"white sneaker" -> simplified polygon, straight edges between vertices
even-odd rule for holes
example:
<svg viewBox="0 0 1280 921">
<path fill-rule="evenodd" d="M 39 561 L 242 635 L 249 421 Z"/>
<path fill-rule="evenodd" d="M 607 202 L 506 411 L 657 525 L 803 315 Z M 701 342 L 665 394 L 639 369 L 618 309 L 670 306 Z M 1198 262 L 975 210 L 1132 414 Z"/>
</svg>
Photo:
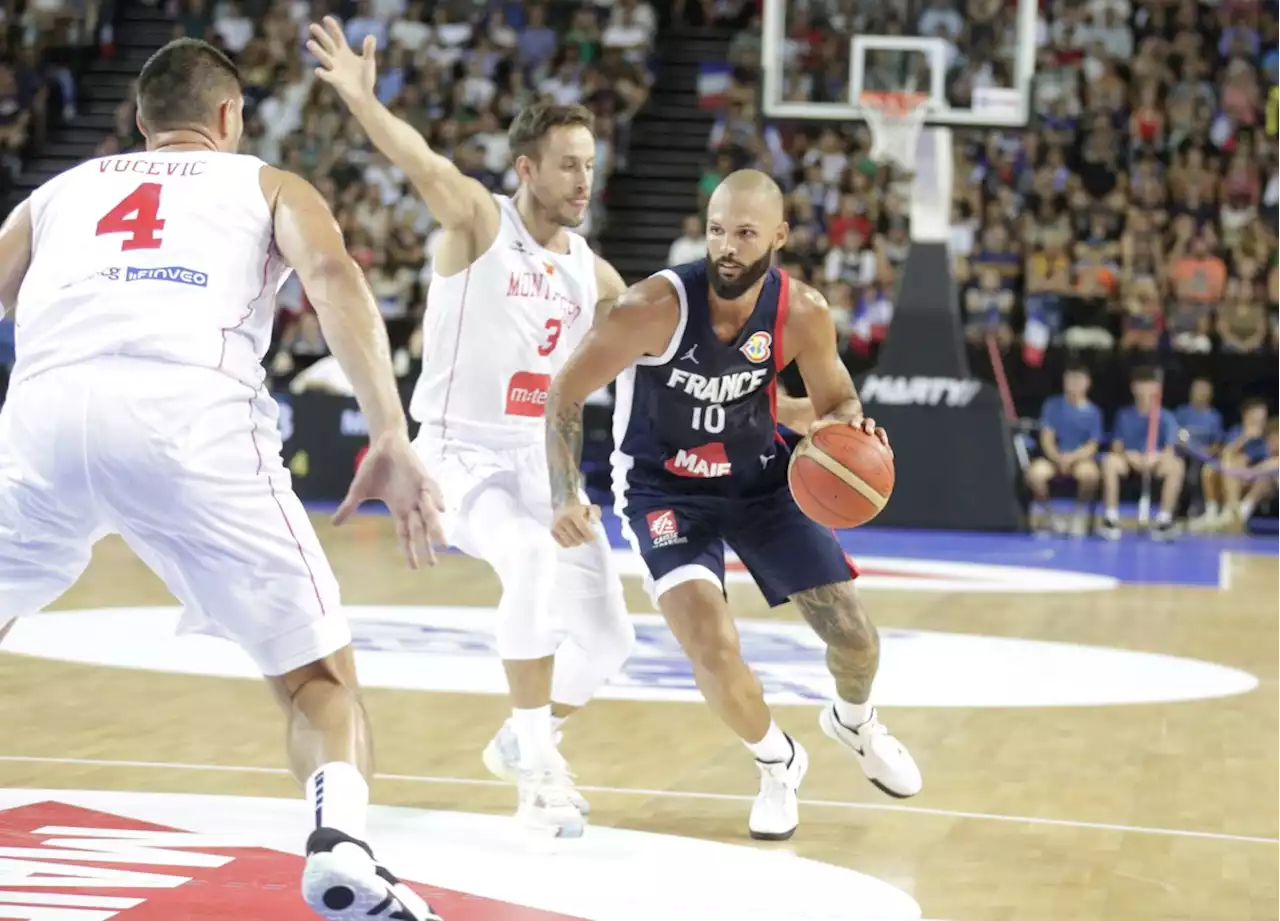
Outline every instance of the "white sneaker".
<svg viewBox="0 0 1280 921">
<path fill-rule="evenodd" d="M 824 734 L 845 747 L 854 754 L 867 778 L 883 792 L 896 798 L 907 798 L 918 794 L 922 788 L 922 778 L 918 767 L 905 748 L 879 721 L 876 712 L 873 708 L 870 719 L 856 728 L 851 728 L 841 723 L 836 713 L 834 704 L 830 704 L 821 711 L 819 723 Z"/>
<path fill-rule="evenodd" d="M 367 844 L 334 829 L 320 827 L 312 833 L 307 843 L 307 856 L 301 883 L 303 899 L 312 910 L 328 921 L 443 921 L 422 898 L 375 861 Z"/>
<path fill-rule="evenodd" d="M 518 739 L 509 718 L 482 752 L 482 759 L 485 766 L 496 778 L 512 783 L 518 783 L 520 768 L 520 755 Z M 574 788 L 570 786 L 569 795 L 581 815 L 586 816 L 590 814 L 590 803 Z M 563 735 L 559 732 L 555 732 L 553 740 L 558 747 Z"/>
<path fill-rule="evenodd" d="M 809 763 L 807 753 L 799 743 L 788 737 L 794 750 L 789 762 L 756 762 L 761 775 L 761 790 L 754 801 L 749 818 L 749 832 L 752 839 L 776 841 L 791 839 L 798 825 L 798 789 L 807 771 Z"/>
<path fill-rule="evenodd" d="M 521 768 L 517 778 L 519 804 L 516 814 L 516 819 L 535 833 L 558 838 L 577 838 L 583 835 L 586 823 L 574 800 L 577 796 L 572 776 L 561 758 L 559 765 L 529 769 Z"/>
</svg>

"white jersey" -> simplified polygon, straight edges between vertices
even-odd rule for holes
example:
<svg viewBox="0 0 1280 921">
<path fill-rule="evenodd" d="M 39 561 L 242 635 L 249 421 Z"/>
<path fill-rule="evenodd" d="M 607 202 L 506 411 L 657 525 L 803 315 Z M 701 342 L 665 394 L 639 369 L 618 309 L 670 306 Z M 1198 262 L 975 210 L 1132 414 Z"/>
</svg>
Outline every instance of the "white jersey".
<svg viewBox="0 0 1280 921">
<path fill-rule="evenodd" d="M 584 238 L 570 231 L 568 254 L 550 252 L 530 237 L 510 197 L 495 196 L 500 212 L 500 226 L 494 243 L 466 270 L 450 277 L 434 276 L 429 287 L 423 333 L 423 370 L 411 400 L 411 416 L 423 425 L 421 436 L 432 441 L 465 443 L 500 448 L 526 445 L 543 440 L 543 419 L 549 383 L 592 326 L 597 298 L 595 256 Z"/>
<path fill-rule="evenodd" d="M 273 246 L 273 218 L 260 186 L 261 160 L 249 156 L 209 151 L 142 152 L 96 159 L 77 166 L 40 187 L 31 197 L 32 259 L 16 304 L 14 378 L 21 379 L 100 356 L 117 355 L 216 369 L 257 389 L 265 378 L 261 362 L 270 344 L 275 294 L 289 270 Z"/>
</svg>

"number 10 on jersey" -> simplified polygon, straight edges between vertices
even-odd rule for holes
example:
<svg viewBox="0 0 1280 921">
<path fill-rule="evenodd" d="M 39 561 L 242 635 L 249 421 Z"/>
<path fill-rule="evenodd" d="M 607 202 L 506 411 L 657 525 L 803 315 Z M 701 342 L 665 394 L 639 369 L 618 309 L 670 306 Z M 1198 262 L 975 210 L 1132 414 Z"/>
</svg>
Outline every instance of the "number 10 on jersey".
<svg viewBox="0 0 1280 921">
<path fill-rule="evenodd" d="M 704 407 L 698 406 L 693 407 L 692 424 L 693 429 L 716 435 L 724 430 L 726 414 L 722 404 L 710 404 Z"/>
</svg>

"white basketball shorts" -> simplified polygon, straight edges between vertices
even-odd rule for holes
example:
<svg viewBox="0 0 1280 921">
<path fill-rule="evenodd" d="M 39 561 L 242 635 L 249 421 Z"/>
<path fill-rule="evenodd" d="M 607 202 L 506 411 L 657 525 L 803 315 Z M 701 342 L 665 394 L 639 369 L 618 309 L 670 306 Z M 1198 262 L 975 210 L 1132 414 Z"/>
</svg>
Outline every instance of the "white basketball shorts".
<svg viewBox="0 0 1280 921">
<path fill-rule="evenodd" d="M 88 565 L 93 544 L 107 533 L 118 533 L 185 606 L 179 631 L 220 635 L 241 644 L 266 676 L 280 675 L 335 652 L 350 642 L 350 631 L 340 606 L 338 585 L 282 462 L 275 400 L 216 371 L 146 360 L 104 358 L 14 382 L 0 416 L 0 622 L 41 611 L 71 586 Z"/>
<path fill-rule="evenodd" d="M 496 568 L 511 565 L 511 546 L 524 551 L 516 559 L 541 565 L 549 553 L 557 565 L 556 595 L 560 600 L 595 599 L 622 592 L 608 539 L 602 526 L 597 526 L 597 540 L 572 549 L 558 548 L 550 533 L 553 516 L 545 447 L 540 443 L 517 448 L 490 448 L 479 445 L 437 441 L 420 437 L 414 443 L 428 469 L 441 488 L 445 504 L 444 525 L 448 542 L 466 554 L 486 561 Z M 504 503 L 475 503 L 475 499 L 484 489 L 501 489 L 511 500 Z M 508 584 L 507 573 L 500 570 L 504 584 Z M 502 516 L 496 515 L 494 509 L 504 509 Z"/>
</svg>

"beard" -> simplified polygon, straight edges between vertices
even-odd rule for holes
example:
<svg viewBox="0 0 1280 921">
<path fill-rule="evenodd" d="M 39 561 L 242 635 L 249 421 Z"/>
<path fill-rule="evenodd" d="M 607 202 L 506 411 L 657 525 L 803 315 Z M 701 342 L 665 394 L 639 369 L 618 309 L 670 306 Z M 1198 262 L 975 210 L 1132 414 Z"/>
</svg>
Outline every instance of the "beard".
<svg viewBox="0 0 1280 921">
<path fill-rule="evenodd" d="M 714 293 L 719 297 L 726 300 L 733 300 L 742 296 L 763 277 L 772 265 L 774 250 L 771 246 L 762 257 L 749 265 L 743 266 L 738 262 L 718 260 L 711 264 L 708 276 L 710 285 Z M 721 265 L 740 267 L 736 278 L 726 279 L 720 273 Z"/>
<path fill-rule="evenodd" d="M 580 213 L 567 201 L 558 201 L 554 196 L 545 194 L 536 188 L 530 188 L 531 196 L 537 209 L 546 220 L 557 226 L 571 229 L 579 227 L 585 222 L 589 209 L 585 209 Z"/>
</svg>

